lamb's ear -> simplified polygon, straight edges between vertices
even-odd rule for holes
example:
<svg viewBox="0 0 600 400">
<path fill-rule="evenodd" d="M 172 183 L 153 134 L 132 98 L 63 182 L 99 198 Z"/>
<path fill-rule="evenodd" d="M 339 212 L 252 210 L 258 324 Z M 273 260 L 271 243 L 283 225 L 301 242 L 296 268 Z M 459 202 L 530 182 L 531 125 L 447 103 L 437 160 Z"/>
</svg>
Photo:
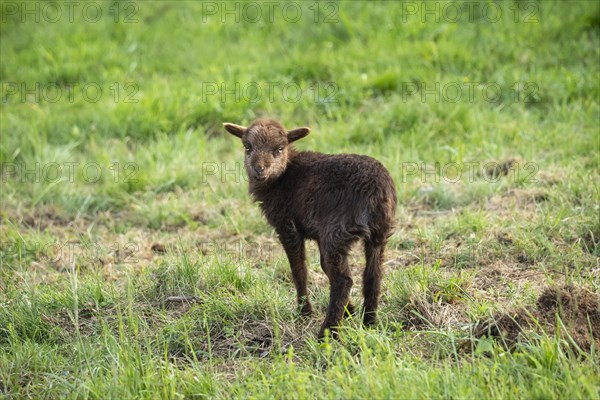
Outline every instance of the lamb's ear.
<svg viewBox="0 0 600 400">
<path fill-rule="evenodd" d="M 223 123 L 224 128 L 230 133 L 235 136 L 242 138 L 247 129 L 246 127 L 230 123 Z"/>
<path fill-rule="evenodd" d="M 309 134 L 310 130 L 310 128 L 304 127 L 300 128 L 296 128 L 288 131 L 287 133 L 288 139 L 288 143 L 291 143 L 295 141 L 303 138 Z"/>
</svg>

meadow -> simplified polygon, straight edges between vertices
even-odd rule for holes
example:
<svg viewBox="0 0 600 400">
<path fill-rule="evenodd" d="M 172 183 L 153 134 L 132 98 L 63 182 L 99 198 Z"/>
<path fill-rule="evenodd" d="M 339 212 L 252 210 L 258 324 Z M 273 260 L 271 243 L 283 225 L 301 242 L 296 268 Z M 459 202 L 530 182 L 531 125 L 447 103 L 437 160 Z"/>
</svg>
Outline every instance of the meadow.
<svg viewBox="0 0 600 400">
<path fill-rule="evenodd" d="M 3 1 L 0 5 L 0 75 L 2 84 L 0 122 L 0 398 L 328 398 L 484 399 L 495 398 L 600 399 L 600 4 L 586 1 L 414 2 L 326 1 L 292 2 L 93 1 L 87 2 Z M 360 315 L 344 320 L 338 340 L 315 340 L 328 300 L 328 285 L 315 244 L 309 244 L 309 291 L 317 313 L 309 318 L 299 317 L 288 262 L 274 232 L 248 194 L 241 143 L 222 129 L 222 122 L 248 124 L 257 117 L 277 118 L 288 128 L 310 126 L 313 131 L 295 147 L 325 152 L 367 154 L 380 160 L 392 174 L 398 191 L 397 228 L 388 245 L 378 324 L 370 329 L 362 328 Z M 362 302 L 360 277 L 364 260 L 358 247 L 350 259 L 355 278 L 352 296 L 358 306 Z"/>
</svg>

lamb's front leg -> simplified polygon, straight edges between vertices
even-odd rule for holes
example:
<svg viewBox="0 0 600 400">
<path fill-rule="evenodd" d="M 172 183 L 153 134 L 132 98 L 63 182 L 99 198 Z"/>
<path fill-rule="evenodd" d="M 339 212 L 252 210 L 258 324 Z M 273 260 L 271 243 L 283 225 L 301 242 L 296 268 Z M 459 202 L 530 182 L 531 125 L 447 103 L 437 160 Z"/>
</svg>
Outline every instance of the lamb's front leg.
<svg viewBox="0 0 600 400">
<path fill-rule="evenodd" d="M 305 248 L 304 238 L 296 231 L 279 231 L 279 237 L 285 251 L 290 264 L 293 280 L 296 288 L 298 303 L 300 307 L 302 315 L 310 315 L 313 310 L 308 295 L 307 289 L 308 271 L 306 263 Z"/>
</svg>

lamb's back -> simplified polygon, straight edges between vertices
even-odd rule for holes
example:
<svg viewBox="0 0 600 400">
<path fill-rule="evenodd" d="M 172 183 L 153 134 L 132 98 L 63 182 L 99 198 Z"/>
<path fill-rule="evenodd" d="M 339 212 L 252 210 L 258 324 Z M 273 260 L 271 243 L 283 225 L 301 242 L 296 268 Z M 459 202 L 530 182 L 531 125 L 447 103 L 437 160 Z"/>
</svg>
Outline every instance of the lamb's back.
<svg viewBox="0 0 600 400">
<path fill-rule="evenodd" d="M 324 225 L 340 226 L 346 229 L 364 229 L 371 224 L 374 215 L 388 213 L 387 209 L 395 208 L 396 194 L 393 182 L 388 172 L 380 162 L 368 156 L 350 154 L 330 155 L 313 152 L 300 152 L 291 163 L 282 178 L 282 196 L 288 196 L 286 210 L 293 218 L 295 224 L 303 229 L 308 236 L 317 235 Z"/>
<path fill-rule="evenodd" d="M 341 192 L 361 198 L 367 198 L 393 184 L 388 172 L 380 162 L 368 156 L 351 154 L 340 154 L 332 155 L 313 152 L 300 152 L 293 160 L 288 167 L 284 179 L 288 179 L 293 182 L 296 190 L 322 194 L 326 194 L 330 192 Z"/>
</svg>

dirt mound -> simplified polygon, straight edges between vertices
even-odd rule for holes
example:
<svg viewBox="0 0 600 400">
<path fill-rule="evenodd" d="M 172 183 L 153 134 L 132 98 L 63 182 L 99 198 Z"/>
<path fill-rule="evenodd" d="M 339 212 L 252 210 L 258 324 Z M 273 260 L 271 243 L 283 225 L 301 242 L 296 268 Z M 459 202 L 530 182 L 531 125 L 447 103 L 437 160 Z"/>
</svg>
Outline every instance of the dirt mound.
<svg viewBox="0 0 600 400">
<path fill-rule="evenodd" d="M 547 288 L 538 298 L 535 307 L 517 309 L 509 313 L 498 313 L 488 319 L 478 322 L 473 334 L 475 338 L 488 337 L 500 338 L 500 342 L 510 348 L 524 337 L 527 330 L 543 331 L 550 335 L 555 335 L 558 329 L 562 335 L 574 348 L 589 352 L 593 345 L 596 349 L 600 347 L 600 296 L 584 288 L 568 285 L 568 286 Z"/>
<path fill-rule="evenodd" d="M 521 159 L 517 158 L 511 158 L 506 160 L 498 161 L 493 161 L 487 162 L 484 171 L 485 176 L 492 179 L 495 179 L 499 177 L 508 175 L 516 167 L 523 163 Z"/>
<path fill-rule="evenodd" d="M 558 324 L 557 315 L 574 342 L 581 348 L 585 350 L 589 350 L 594 342 L 597 349 L 600 345 L 600 296 L 583 288 L 577 287 L 571 285 L 561 288 L 549 288 L 542 293 L 537 302 L 537 308 L 539 319 L 545 321 L 549 332 L 554 333 Z"/>
</svg>

